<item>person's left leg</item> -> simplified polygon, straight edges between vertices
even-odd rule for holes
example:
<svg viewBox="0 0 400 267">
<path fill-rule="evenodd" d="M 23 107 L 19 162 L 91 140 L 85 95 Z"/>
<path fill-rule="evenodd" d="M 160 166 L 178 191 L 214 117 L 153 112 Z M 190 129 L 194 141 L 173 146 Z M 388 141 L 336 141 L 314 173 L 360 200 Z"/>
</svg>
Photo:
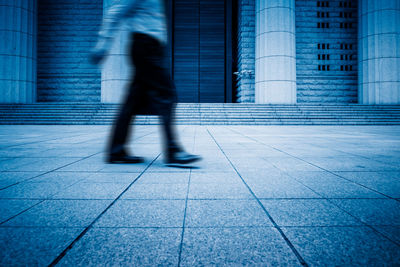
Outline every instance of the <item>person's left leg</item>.
<svg viewBox="0 0 400 267">
<path fill-rule="evenodd" d="M 199 160 L 199 156 L 189 154 L 182 149 L 178 142 L 177 134 L 174 130 L 174 126 L 173 122 L 175 110 L 176 96 L 175 84 L 171 78 L 169 70 L 166 66 L 165 61 L 165 47 L 155 40 L 148 42 L 147 49 L 142 52 L 139 58 L 142 60 L 141 69 L 143 85 L 146 88 L 154 107 L 156 108 L 162 122 L 162 127 L 164 139 L 164 146 L 166 158 L 166 163 L 171 164 L 184 164 L 193 162 Z"/>
<path fill-rule="evenodd" d="M 133 101 L 135 97 L 135 83 L 133 83 L 123 105 L 122 106 L 113 128 L 110 140 L 108 151 L 108 156 L 107 161 L 110 163 L 140 163 L 145 160 L 141 157 L 134 156 L 127 153 L 126 146 L 127 141 L 130 131 L 131 127 L 131 123 L 134 119 L 134 108 Z"/>
<path fill-rule="evenodd" d="M 168 165 L 185 164 L 191 163 L 199 160 L 202 158 L 199 156 L 190 154 L 184 151 L 182 147 L 179 143 L 177 134 L 175 130 L 174 120 L 175 110 L 175 103 L 171 103 L 170 105 L 166 105 L 163 110 L 160 116 L 162 123 L 162 127 L 164 139 L 164 143 L 165 161 Z M 158 69 L 160 72 L 157 77 L 160 79 L 159 84 L 164 84 L 165 87 L 169 88 L 174 91 L 171 93 L 173 98 L 176 99 L 176 95 L 174 95 L 175 86 L 173 82 L 170 77 L 169 73 L 167 69 Z"/>
</svg>

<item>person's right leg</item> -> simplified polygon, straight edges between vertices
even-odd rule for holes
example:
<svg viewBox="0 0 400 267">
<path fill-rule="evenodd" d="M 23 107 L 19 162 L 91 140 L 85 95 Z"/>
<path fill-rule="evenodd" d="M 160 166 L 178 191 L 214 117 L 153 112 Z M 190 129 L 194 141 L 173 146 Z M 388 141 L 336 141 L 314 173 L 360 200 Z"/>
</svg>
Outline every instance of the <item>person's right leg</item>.
<svg viewBox="0 0 400 267">
<path fill-rule="evenodd" d="M 171 109 L 168 113 L 161 115 L 162 124 L 164 136 L 165 142 L 164 140 L 165 154 L 165 161 L 167 165 L 184 164 L 192 163 L 201 159 L 201 157 L 197 155 L 193 155 L 186 152 L 184 150 L 178 143 L 176 138 L 177 138 L 175 134 L 173 122 L 174 107 L 171 107 Z"/>
<path fill-rule="evenodd" d="M 175 105 L 172 106 L 165 114 L 161 115 L 160 118 L 162 123 L 162 127 L 164 138 L 164 146 L 166 151 L 171 150 L 179 150 L 180 148 L 177 142 L 176 132 L 175 131 L 173 123 L 173 116 L 175 111 L 174 107 Z"/>
</svg>

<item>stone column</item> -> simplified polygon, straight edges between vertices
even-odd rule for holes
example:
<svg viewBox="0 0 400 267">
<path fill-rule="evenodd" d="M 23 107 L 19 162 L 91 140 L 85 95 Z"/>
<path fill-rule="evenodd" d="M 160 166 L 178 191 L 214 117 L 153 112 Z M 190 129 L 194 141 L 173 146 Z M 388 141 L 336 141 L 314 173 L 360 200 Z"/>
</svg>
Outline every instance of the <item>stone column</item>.
<svg viewBox="0 0 400 267">
<path fill-rule="evenodd" d="M 400 104 L 400 1 L 396 0 L 382 0 L 378 1 L 372 0 L 359 0 L 359 41 L 358 45 L 359 49 L 358 57 L 359 63 L 359 103 L 364 104 Z"/>
<path fill-rule="evenodd" d="M 256 103 L 272 103 L 287 104 L 296 103 L 296 59 L 295 36 L 295 0 L 256 0 L 256 55 L 255 78 L 256 85 L 255 100 Z"/>
<path fill-rule="evenodd" d="M 37 4 L 36 0 L 4 0 L 0 2 L 0 96 L 0 103 L 32 103 L 36 101 L 36 62 L 37 18 Z"/>
<path fill-rule="evenodd" d="M 129 35 L 129 30 L 124 25 L 120 25 L 120 31 L 116 33 L 110 53 L 103 65 L 101 76 L 101 102 L 106 103 L 120 103 L 125 92 L 126 91 L 132 70 L 128 56 L 129 46 L 130 42 Z M 128 0 L 103 0 L 103 15 L 105 15 L 109 7 L 110 7 L 115 3 L 119 3 L 128 2 Z"/>
</svg>

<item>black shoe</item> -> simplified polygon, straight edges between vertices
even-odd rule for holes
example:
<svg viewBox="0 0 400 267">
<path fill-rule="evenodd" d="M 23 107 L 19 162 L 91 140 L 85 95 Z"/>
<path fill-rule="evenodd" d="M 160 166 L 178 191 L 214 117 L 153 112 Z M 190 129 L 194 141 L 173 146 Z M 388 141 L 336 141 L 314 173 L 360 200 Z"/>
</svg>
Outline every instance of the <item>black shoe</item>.
<svg viewBox="0 0 400 267">
<path fill-rule="evenodd" d="M 166 164 L 168 165 L 183 164 L 187 164 L 195 162 L 201 160 L 201 157 L 197 155 L 193 155 L 188 153 L 184 151 L 177 151 L 173 152 L 169 152 L 167 157 Z"/>
<path fill-rule="evenodd" d="M 130 164 L 138 163 L 142 163 L 144 162 L 144 158 L 135 156 L 131 156 L 123 152 L 124 153 L 113 154 L 109 154 L 107 161 L 109 163 L 132 163 Z"/>
</svg>

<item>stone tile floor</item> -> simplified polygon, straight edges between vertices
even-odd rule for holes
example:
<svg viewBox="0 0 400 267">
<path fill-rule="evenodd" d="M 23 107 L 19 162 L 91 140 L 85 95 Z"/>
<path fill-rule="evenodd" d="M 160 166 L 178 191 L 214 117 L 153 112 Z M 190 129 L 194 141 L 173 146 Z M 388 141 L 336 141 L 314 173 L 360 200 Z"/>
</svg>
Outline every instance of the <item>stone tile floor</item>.
<svg viewBox="0 0 400 267">
<path fill-rule="evenodd" d="M 110 265 L 140 266 L 145 265 L 202 266 L 206 265 L 331 266 L 394 266 L 400 263 L 400 126 L 178 126 L 182 142 L 188 151 L 203 155 L 204 160 L 188 168 L 172 168 L 163 166 L 158 126 L 135 126 L 131 150 L 146 157 L 145 164 L 129 165 L 110 165 L 104 163 L 104 149 L 109 130 L 109 126 L 0 126 L 0 266 L 37 265 L 85 266 Z"/>
</svg>

